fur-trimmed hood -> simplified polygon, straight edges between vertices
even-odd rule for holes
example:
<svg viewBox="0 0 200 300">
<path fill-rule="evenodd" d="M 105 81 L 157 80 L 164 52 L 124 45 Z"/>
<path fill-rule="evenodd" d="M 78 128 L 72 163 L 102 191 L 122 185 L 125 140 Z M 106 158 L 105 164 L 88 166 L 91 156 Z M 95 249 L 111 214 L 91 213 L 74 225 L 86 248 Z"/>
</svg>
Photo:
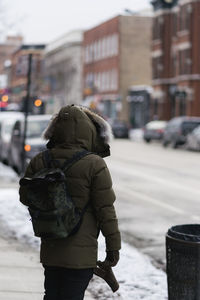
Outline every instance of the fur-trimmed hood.
<svg viewBox="0 0 200 300">
<path fill-rule="evenodd" d="M 44 139 L 49 140 L 47 147 L 49 148 L 60 147 L 65 148 L 69 148 L 76 147 L 85 149 L 96 153 L 103 157 L 110 155 L 109 148 L 109 144 L 112 139 L 112 130 L 110 125 L 102 117 L 88 109 L 84 107 L 75 105 L 69 105 L 62 108 L 61 109 L 58 114 L 55 114 L 43 134 Z"/>
</svg>

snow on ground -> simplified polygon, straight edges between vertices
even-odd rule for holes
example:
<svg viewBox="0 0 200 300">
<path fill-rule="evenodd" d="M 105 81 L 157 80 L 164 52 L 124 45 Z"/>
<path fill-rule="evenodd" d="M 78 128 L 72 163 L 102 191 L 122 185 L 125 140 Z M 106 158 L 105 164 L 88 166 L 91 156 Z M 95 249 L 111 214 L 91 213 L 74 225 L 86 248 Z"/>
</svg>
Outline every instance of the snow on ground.
<svg viewBox="0 0 200 300">
<path fill-rule="evenodd" d="M 115 299 L 138 300 L 162 300 L 167 299 L 167 295 L 166 276 L 164 272 L 155 268 L 151 263 L 148 257 L 142 255 L 139 251 L 125 243 L 122 243 L 122 249 L 120 253 L 120 260 L 117 266 L 113 270 L 117 279 L 120 284 L 120 288 L 114 295 L 112 292 L 103 280 L 94 276 L 94 280 L 89 284 L 89 289 L 96 298 L 102 300 Z M 19 201 L 18 189 L 14 188 L 0 188 L 0 220 L 8 231 L 13 236 L 39 249 L 39 239 L 33 236 L 32 226 L 26 206 L 25 208 Z M 99 259 L 102 260 L 105 258 L 105 248 L 103 236 L 100 236 L 99 243 Z M 0 178 L 4 173 L 13 180 L 14 176 L 8 169 L 0 164 Z"/>
<path fill-rule="evenodd" d="M 11 168 L 7 167 L 1 163 L 0 164 L 0 180 L 3 181 L 8 181 L 13 182 L 11 181 L 16 181 L 17 176 L 16 174 Z"/>
</svg>

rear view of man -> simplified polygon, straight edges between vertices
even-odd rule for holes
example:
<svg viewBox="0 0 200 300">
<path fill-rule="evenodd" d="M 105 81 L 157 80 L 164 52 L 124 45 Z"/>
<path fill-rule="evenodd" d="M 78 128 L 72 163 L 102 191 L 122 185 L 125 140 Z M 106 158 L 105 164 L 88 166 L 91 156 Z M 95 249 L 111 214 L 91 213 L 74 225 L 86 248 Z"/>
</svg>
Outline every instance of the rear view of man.
<svg viewBox="0 0 200 300">
<path fill-rule="evenodd" d="M 110 155 L 109 146 L 111 131 L 110 127 L 104 119 L 85 108 L 77 106 L 71 105 L 62 108 L 56 116 L 54 116 L 46 130 L 44 136 L 48 141 L 47 146 L 53 160 L 61 165 L 78 153 L 85 150 L 91 152 L 74 163 L 70 169 L 65 174 L 68 191 L 77 209 L 84 212 L 80 227 L 76 233 L 72 234 L 66 238 L 54 239 L 41 238 L 40 260 L 44 267 L 45 283 L 45 293 L 44 300 L 79 300 L 84 299 L 84 294 L 89 282 L 93 275 L 93 271 L 97 264 L 97 253 L 98 245 L 97 241 L 100 230 L 105 238 L 106 248 L 106 258 L 103 264 L 112 266 L 116 265 L 119 259 L 119 251 L 121 246 L 120 233 L 118 227 L 118 222 L 113 204 L 115 200 L 115 195 L 112 188 L 112 182 L 109 171 L 103 159 L 105 157 Z M 25 173 L 25 177 L 33 178 L 34 174 L 45 167 L 42 153 L 38 153 L 31 161 Z M 25 186 L 20 186 L 20 201 L 25 205 L 29 206 L 27 199 L 27 191 Z"/>
</svg>

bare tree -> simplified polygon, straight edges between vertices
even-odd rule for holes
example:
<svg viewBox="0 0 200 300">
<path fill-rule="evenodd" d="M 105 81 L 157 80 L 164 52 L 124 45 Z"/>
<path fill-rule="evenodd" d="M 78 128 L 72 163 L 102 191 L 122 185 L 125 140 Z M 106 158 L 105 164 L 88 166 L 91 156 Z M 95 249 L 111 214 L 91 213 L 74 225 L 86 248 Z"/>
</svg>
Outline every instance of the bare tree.
<svg viewBox="0 0 200 300">
<path fill-rule="evenodd" d="M 14 29 L 16 26 L 24 17 L 22 16 L 18 18 L 15 16 L 11 16 L 9 10 L 8 3 L 7 5 L 6 0 L 0 0 L 0 40 L 2 40 L 9 31 Z"/>
</svg>

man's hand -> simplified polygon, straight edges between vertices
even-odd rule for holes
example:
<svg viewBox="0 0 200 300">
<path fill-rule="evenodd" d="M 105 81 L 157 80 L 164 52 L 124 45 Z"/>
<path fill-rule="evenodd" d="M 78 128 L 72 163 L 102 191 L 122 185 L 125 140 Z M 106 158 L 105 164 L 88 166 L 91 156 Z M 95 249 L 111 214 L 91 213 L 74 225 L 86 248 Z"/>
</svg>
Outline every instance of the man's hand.
<svg viewBox="0 0 200 300">
<path fill-rule="evenodd" d="M 98 260 L 97 264 L 100 268 L 105 269 L 107 268 L 116 266 L 119 260 L 119 251 L 115 250 L 113 251 L 107 251 L 106 259 L 103 262 L 99 261 Z"/>
</svg>

